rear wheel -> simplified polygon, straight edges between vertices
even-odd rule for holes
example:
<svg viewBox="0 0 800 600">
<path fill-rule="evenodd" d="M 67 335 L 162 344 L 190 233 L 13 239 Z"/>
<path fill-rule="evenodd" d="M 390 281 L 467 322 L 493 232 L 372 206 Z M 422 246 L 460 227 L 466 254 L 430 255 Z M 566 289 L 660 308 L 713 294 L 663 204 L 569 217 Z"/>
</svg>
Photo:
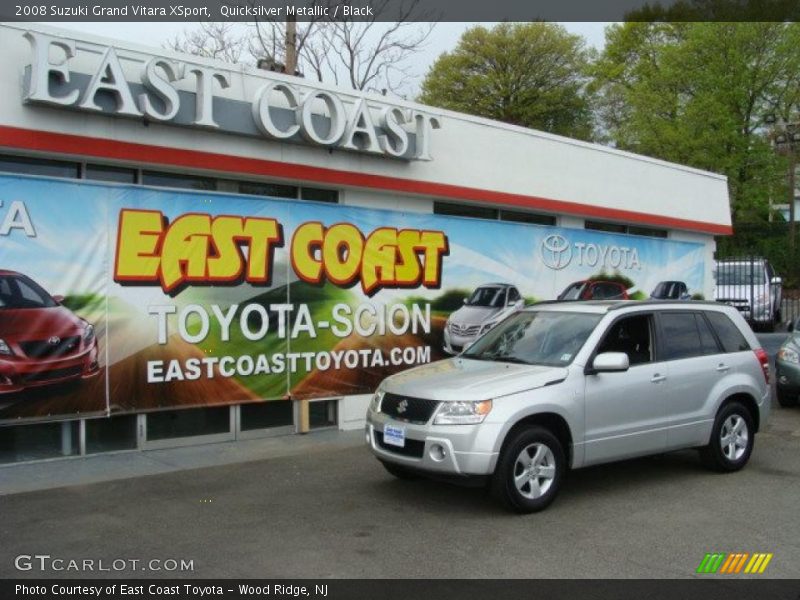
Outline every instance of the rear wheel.
<svg viewBox="0 0 800 600">
<path fill-rule="evenodd" d="M 497 467 L 491 481 L 491 489 L 493 496 L 511 510 L 523 513 L 535 512 L 546 508 L 555 498 L 559 490 L 566 466 L 564 451 L 560 441 L 548 430 L 539 426 L 533 426 L 517 432 L 505 446 L 498 460 Z"/>
<path fill-rule="evenodd" d="M 701 457 L 708 467 L 721 472 L 732 472 L 741 469 L 749 460 L 754 444 L 754 437 L 755 433 L 752 415 L 746 407 L 739 402 L 732 402 L 722 407 L 716 417 L 709 444 L 701 450 Z"/>
<path fill-rule="evenodd" d="M 418 474 L 411 469 L 394 463 L 380 461 L 383 466 L 390 474 L 399 479 L 406 480 L 413 480 L 419 478 Z"/>
<path fill-rule="evenodd" d="M 798 403 L 798 396 L 795 394 L 791 394 L 779 387 L 775 389 L 778 403 L 781 407 L 788 408 L 796 406 Z"/>
</svg>

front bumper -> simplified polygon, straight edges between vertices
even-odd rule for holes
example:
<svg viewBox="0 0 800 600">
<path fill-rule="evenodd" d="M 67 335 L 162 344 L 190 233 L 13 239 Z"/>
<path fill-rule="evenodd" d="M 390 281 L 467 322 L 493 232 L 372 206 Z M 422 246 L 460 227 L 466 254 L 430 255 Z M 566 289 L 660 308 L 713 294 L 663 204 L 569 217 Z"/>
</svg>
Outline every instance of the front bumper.
<svg viewBox="0 0 800 600">
<path fill-rule="evenodd" d="M 366 432 L 366 441 L 375 456 L 381 460 L 436 474 L 459 475 L 467 476 L 476 475 L 488 475 L 493 473 L 499 453 L 494 450 L 496 441 L 501 433 L 502 424 L 484 423 L 476 425 L 456 425 L 438 426 L 427 424 L 415 424 L 396 420 L 387 415 L 369 410 L 367 415 Z M 385 446 L 380 443 L 384 428 L 388 424 L 405 429 L 406 449 L 397 450 L 390 446 Z M 414 452 L 409 451 L 413 444 Z"/>
<path fill-rule="evenodd" d="M 93 377 L 99 373 L 98 356 L 98 350 L 96 340 L 91 346 L 71 356 L 52 359 L 0 359 L 0 395 L 17 393 L 25 390 Z"/>
<path fill-rule="evenodd" d="M 448 353 L 454 355 L 459 354 L 479 336 L 477 335 L 468 336 L 452 334 L 447 327 L 444 330 L 444 350 Z"/>
<path fill-rule="evenodd" d="M 783 390 L 792 393 L 800 393 L 800 365 L 778 360 L 776 362 L 776 385 Z"/>
</svg>

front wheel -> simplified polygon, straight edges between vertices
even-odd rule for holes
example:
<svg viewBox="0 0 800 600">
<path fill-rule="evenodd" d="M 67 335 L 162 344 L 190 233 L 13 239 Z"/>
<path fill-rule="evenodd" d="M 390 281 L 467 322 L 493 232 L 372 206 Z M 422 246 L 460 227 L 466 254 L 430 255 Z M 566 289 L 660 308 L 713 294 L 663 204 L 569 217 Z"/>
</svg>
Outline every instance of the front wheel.
<svg viewBox="0 0 800 600">
<path fill-rule="evenodd" d="M 521 513 L 528 513 L 543 510 L 554 500 L 559 490 L 566 466 L 565 454 L 560 441 L 548 430 L 537 425 L 517 432 L 506 445 L 501 453 L 491 483 L 492 494 L 509 509 Z"/>
<path fill-rule="evenodd" d="M 722 472 L 732 472 L 741 469 L 749 460 L 754 444 L 754 428 L 752 415 L 746 407 L 738 402 L 731 402 L 723 407 L 718 413 L 714 423 L 709 444 L 701 450 L 701 458 L 710 468 Z"/>
</svg>

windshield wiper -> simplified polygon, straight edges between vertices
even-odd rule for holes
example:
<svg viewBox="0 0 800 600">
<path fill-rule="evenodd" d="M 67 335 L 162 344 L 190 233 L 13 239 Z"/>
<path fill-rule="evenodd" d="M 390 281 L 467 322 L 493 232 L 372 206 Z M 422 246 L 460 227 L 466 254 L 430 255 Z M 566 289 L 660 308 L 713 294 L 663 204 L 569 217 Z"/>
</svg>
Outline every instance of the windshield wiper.
<svg viewBox="0 0 800 600">
<path fill-rule="evenodd" d="M 503 355 L 496 357 L 498 361 L 520 364 L 524 364 L 529 365 L 534 364 L 529 361 L 527 361 L 517 357 L 509 355 Z"/>
</svg>

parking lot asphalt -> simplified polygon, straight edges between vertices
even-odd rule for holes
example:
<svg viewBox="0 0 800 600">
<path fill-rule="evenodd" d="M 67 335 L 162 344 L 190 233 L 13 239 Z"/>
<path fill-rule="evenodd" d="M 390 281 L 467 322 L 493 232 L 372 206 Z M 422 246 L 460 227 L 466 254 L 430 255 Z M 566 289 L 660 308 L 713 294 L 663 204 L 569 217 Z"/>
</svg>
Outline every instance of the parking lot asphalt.
<svg viewBox="0 0 800 600">
<path fill-rule="evenodd" d="M 695 570 L 707 552 L 769 552 L 775 554 L 764 575 L 747 577 L 797 577 L 800 572 L 800 520 L 796 514 L 800 489 L 800 410 L 775 409 L 766 428 L 758 435 L 751 463 L 740 473 L 721 475 L 704 470 L 694 452 L 689 451 L 596 467 L 571 473 L 559 498 L 545 513 L 523 516 L 503 512 L 482 489 L 469 489 L 428 481 L 398 481 L 389 476 L 363 446 L 313 445 L 296 454 L 255 461 L 0 496 L 0 577 L 122 576 L 151 577 L 358 577 L 673 578 L 696 577 Z M 193 571 L 167 573 L 126 569 L 118 572 L 16 571 L 14 561 L 19 554 L 44 554 L 67 560 L 102 559 L 107 566 L 115 559 L 193 560 Z"/>
</svg>

